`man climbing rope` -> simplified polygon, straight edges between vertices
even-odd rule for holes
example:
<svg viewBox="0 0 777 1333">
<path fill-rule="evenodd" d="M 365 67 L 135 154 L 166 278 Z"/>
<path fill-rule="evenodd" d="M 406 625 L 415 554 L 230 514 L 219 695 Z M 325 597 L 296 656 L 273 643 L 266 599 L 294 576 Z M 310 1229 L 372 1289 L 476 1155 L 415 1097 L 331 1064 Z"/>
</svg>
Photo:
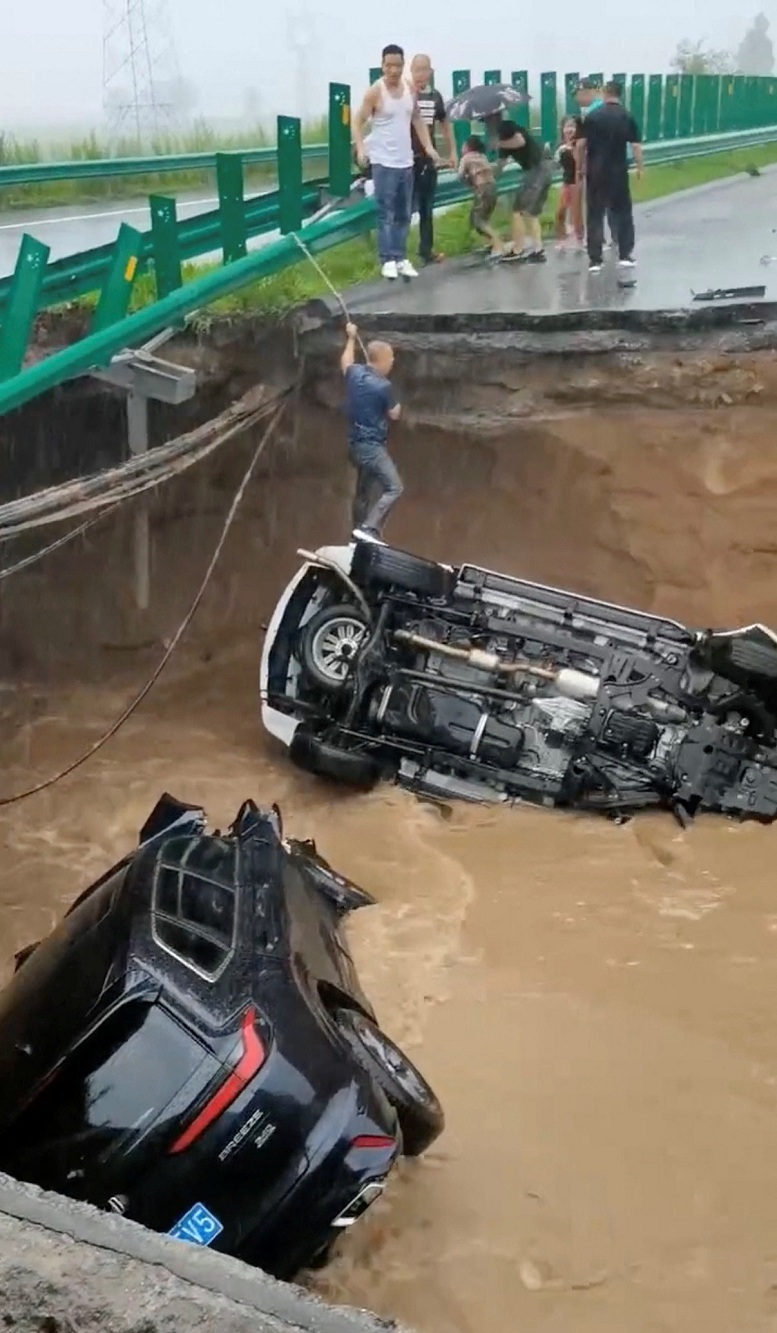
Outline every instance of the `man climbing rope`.
<svg viewBox="0 0 777 1333">
<path fill-rule="evenodd" d="M 356 471 L 356 487 L 352 509 L 352 528 L 356 535 L 380 536 L 390 510 L 403 493 L 403 485 L 387 446 L 389 421 L 399 420 L 401 410 L 389 379 L 395 355 L 390 344 L 382 341 L 372 341 L 366 345 L 366 364 L 356 363 L 356 340 L 359 332 L 351 321 L 346 326 L 346 343 L 341 358 L 341 368 L 345 379 L 349 459 Z"/>
</svg>

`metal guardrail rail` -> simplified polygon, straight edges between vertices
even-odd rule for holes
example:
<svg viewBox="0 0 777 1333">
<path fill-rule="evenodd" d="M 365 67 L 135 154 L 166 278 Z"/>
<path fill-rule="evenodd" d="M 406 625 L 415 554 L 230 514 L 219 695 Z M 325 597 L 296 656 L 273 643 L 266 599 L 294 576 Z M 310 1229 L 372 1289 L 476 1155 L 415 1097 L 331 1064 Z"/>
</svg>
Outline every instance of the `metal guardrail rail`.
<svg viewBox="0 0 777 1333">
<path fill-rule="evenodd" d="M 144 234 L 123 224 L 114 247 L 101 247 L 48 267 L 48 247 L 25 236 L 15 274 L 0 286 L 0 415 L 74 377 L 108 365 L 117 352 L 139 345 L 166 328 L 179 326 L 192 313 L 249 284 L 305 260 L 294 237 L 320 202 L 323 183 L 303 183 L 301 125 L 295 118 L 278 117 L 278 190 L 246 201 L 243 195 L 243 162 L 241 154 L 218 154 L 220 209 L 178 224 L 173 199 L 151 196 L 152 230 Z M 29 368 L 22 365 L 37 311 L 44 305 L 97 288 L 101 291 L 88 334 L 72 347 L 58 351 Z M 665 163 L 777 141 L 777 123 L 762 128 L 646 144 L 646 162 Z M 328 194 L 343 205 L 351 188 L 350 89 L 345 85 L 330 85 Z M 375 228 L 374 201 L 365 200 L 342 207 L 304 227 L 305 243 L 312 253 L 321 252 Z M 135 277 L 152 264 L 159 299 L 135 314 L 128 314 Z M 181 260 L 216 251 L 222 249 L 224 265 L 184 283 Z M 453 173 L 441 174 L 436 206 L 444 209 L 471 197 Z M 249 254 L 247 238 L 277 228 L 282 237 Z M 500 192 L 512 189 L 516 175 L 510 169 L 500 181 Z"/>
<path fill-rule="evenodd" d="M 66 181 L 80 181 L 148 175 L 152 176 L 216 169 L 218 152 L 214 151 L 171 155 L 152 155 L 141 157 L 94 159 L 75 159 L 67 161 L 24 164 L 8 164 L 0 166 L 0 187 L 54 183 Z M 260 166 L 275 167 L 277 163 L 277 148 L 263 147 L 258 149 L 239 149 L 245 167 Z M 303 161 L 327 162 L 329 149 L 326 142 L 302 145 Z"/>
<path fill-rule="evenodd" d="M 110 270 L 115 243 L 105 244 L 47 264 L 41 287 L 40 308 L 64 304 L 100 289 Z M 189 261 L 219 250 L 222 243 L 221 210 L 217 208 L 178 223 L 178 244 L 181 261 Z M 247 238 L 270 233 L 279 228 L 279 192 L 274 190 L 245 201 L 245 229 Z M 323 178 L 305 183 L 302 194 L 303 217 L 308 217 L 318 209 L 327 180 Z M 142 233 L 136 277 L 146 270 L 154 257 L 154 232 L 150 229 Z M 0 320 L 10 297 L 14 281 L 14 274 L 0 279 Z"/>
</svg>

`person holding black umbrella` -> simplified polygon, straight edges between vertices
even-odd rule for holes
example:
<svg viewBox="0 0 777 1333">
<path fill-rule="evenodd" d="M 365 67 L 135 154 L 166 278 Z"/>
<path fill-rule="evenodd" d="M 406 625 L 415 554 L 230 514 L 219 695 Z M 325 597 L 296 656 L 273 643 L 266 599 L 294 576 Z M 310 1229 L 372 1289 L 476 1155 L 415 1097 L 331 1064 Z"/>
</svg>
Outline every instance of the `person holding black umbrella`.
<svg viewBox="0 0 777 1333">
<path fill-rule="evenodd" d="M 512 239 L 513 254 L 523 262 L 544 263 L 546 258 L 541 235 L 540 218 L 551 188 L 553 177 L 553 166 L 541 143 L 524 127 L 504 116 L 504 111 L 528 101 L 526 95 L 509 85 L 479 85 L 463 93 L 448 104 L 448 114 L 451 119 L 484 120 L 491 145 L 497 148 L 498 160 L 495 172 L 497 177 L 511 158 L 522 168 L 522 178 L 513 200 Z"/>
<path fill-rule="evenodd" d="M 540 219 L 549 195 L 553 179 L 553 166 L 541 143 L 536 140 L 527 129 L 498 114 L 486 120 L 490 139 L 497 145 L 498 159 L 495 173 L 498 178 L 510 157 L 522 168 L 522 177 L 512 202 L 512 252 L 517 259 L 529 263 L 543 263 L 547 261 L 542 239 Z"/>
</svg>

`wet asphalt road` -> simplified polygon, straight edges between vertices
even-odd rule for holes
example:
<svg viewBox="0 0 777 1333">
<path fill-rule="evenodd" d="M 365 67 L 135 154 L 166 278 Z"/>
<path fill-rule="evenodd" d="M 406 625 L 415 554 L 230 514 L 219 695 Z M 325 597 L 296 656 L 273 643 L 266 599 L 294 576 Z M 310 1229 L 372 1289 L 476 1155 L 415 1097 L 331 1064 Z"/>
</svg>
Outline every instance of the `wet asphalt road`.
<svg viewBox="0 0 777 1333">
<path fill-rule="evenodd" d="M 766 171 L 761 177 L 740 176 L 637 207 L 637 285 L 628 288 L 619 286 L 612 257 L 600 276 L 589 276 L 585 255 L 550 253 L 550 262 L 542 268 L 507 263 L 488 268 L 480 259 L 468 258 L 426 271 L 417 282 L 393 284 L 377 281 L 355 290 L 350 296 L 351 308 L 367 312 L 435 315 L 521 311 L 547 313 L 602 308 L 646 310 L 680 308 L 691 303 L 693 294 L 712 288 L 765 284 L 767 301 L 777 299 L 777 171 Z M 150 224 L 147 200 L 0 214 L 0 276 L 12 272 L 22 235 L 27 232 L 51 246 L 51 261 L 114 240 L 122 220 L 144 231 Z M 217 198 L 203 193 L 178 197 L 178 217 L 189 218 L 214 207 Z M 251 248 L 267 243 L 269 236 L 254 238 Z M 774 264 L 763 264 L 761 259 L 775 255 Z"/>
<path fill-rule="evenodd" d="M 109 201 L 98 204 L 94 203 L 34 210 L 18 210 L 0 215 L 0 277 L 13 270 L 23 234 L 28 233 L 50 247 L 50 261 L 111 242 L 116 239 L 122 221 L 142 231 L 151 227 L 147 198 L 118 203 Z M 196 195 L 178 197 L 178 218 L 189 218 L 213 208 L 217 202 L 216 197 L 204 191 Z"/>
<path fill-rule="evenodd" d="M 113 242 L 116 238 L 122 221 L 143 232 L 150 228 L 151 222 L 147 199 L 120 203 L 77 205 L 67 208 L 43 209 L 0 214 L 0 278 L 13 271 L 23 234 L 30 234 L 50 247 L 50 262 L 89 249 Z M 177 211 L 179 220 L 187 220 L 199 214 L 211 211 L 218 203 L 218 196 L 201 193 L 197 195 L 177 196 Z M 279 233 L 250 238 L 248 249 L 257 248 L 276 238 Z M 202 255 L 203 261 L 219 256 Z"/>
<path fill-rule="evenodd" d="M 777 172 L 769 171 L 757 178 L 742 176 L 661 199 L 637 208 L 636 286 L 620 287 L 614 258 L 610 256 L 601 275 L 590 275 L 585 254 L 556 254 L 551 248 L 547 265 L 530 267 L 512 262 L 491 266 L 476 257 L 453 261 L 424 271 L 416 281 L 391 283 L 379 280 L 348 293 L 349 308 L 371 314 L 441 315 L 524 312 L 551 314 L 588 309 L 676 310 L 692 303 L 693 294 L 713 289 L 765 284 L 765 300 L 777 300 L 777 258 L 768 265 L 761 260 L 777 255 Z"/>
</svg>

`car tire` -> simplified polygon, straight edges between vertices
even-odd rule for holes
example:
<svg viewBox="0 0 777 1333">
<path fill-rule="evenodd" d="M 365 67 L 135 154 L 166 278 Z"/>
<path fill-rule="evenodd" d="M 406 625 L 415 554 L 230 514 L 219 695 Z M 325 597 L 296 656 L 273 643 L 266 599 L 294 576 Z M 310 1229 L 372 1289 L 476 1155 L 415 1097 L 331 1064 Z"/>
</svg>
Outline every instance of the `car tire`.
<svg viewBox="0 0 777 1333">
<path fill-rule="evenodd" d="M 323 607 L 301 629 L 297 654 L 307 677 L 323 690 L 337 694 L 346 688 L 350 674 L 349 665 L 355 660 L 367 634 L 368 622 L 362 612 L 352 604 L 346 603 Z"/>
<path fill-rule="evenodd" d="M 452 573 L 436 563 L 385 545 L 363 542 L 358 545 L 354 557 L 351 574 L 357 584 L 369 584 L 395 588 L 399 590 L 434 599 L 444 598 L 450 591 L 453 581 Z"/>
<path fill-rule="evenodd" d="M 369 790 L 375 786 L 381 775 L 380 764 L 371 756 L 343 749 L 325 742 L 303 729 L 298 729 L 292 739 L 289 749 L 290 758 L 296 766 L 314 775 L 363 790 Z"/>
<path fill-rule="evenodd" d="M 777 648 L 768 644 L 742 640 L 732 640 L 730 648 L 730 658 L 732 665 L 739 670 L 759 677 L 765 680 L 777 681 Z"/>
<path fill-rule="evenodd" d="M 373 1078 L 397 1113 L 403 1138 L 404 1156 L 416 1157 L 424 1153 L 443 1131 L 445 1122 L 444 1112 L 436 1094 L 404 1052 L 382 1032 L 378 1025 L 362 1013 L 347 1009 L 338 1009 L 333 1016 L 358 1065 Z"/>
</svg>

